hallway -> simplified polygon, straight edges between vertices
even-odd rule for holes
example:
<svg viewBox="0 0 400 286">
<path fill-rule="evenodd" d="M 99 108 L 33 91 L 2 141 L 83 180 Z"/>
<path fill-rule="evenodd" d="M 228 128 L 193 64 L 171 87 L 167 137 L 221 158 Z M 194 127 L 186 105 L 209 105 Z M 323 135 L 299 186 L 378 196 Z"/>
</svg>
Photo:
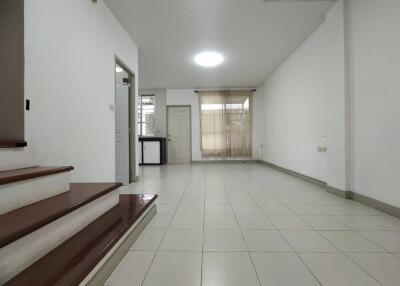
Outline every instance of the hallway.
<svg viewBox="0 0 400 286">
<path fill-rule="evenodd" d="M 342 199 L 306 182 L 257 163 L 243 163 L 221 164 L 206 164 L 155 166 L 141 168 L 141 181 L 131 185 L 123 193 L 158 194 L 157 207 L 159 211 L 108 280 L 106 285 L 183 286 L 202 285 L 206 286 L 299 285 L 397 285 L 400 278 L 400 220 L 353 201 Z"/>
</svg>

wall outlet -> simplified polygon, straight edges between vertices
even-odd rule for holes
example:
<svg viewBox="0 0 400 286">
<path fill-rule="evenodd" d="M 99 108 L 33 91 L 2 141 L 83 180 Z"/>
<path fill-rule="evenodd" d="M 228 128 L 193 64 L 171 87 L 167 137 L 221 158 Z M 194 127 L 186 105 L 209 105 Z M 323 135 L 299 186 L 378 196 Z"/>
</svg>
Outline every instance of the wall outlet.
<svg viewBox="0 0 400 286">
<path fill-rule="evenodd" d="M 317 148 L 317 152 L 326 153 L 327 151 L 327 147 L 325 146 L 320 146 L 318 147 Z"/>
</svg>

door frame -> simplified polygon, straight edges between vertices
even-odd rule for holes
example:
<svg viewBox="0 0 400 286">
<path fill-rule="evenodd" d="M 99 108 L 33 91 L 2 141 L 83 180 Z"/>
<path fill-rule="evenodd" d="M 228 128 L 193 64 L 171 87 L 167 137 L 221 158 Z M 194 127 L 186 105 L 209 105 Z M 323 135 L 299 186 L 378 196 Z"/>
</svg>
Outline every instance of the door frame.
<svg viewBox="0 0 400 286">
<path fill-rule="evenodd" d="M 115 72 L 117 65 L 124 69 L 124 71 L 128 73 L 129 77 L 129 125 L 129 148 L 128 152 L 129 160 L 129 173 L 128 175 L 129 179 L 129 183 L 135 182 L 139 180 L 139 178 L 136 174 L 136 163 L 137 159 L 136 148 L 137 143 L 136 142 L 137 120 L 136 111 L 136 87 L 135 83 L 136 75 L 119 57 L 115 55 L 114 58 L 114 107 L 116 102 L 117 88 L 116 72 Z M 115 158 L 115 171 L 117 167 L 117 162 L 116 149 L 114 154 Z M 115 132 L 116 128 L 117 111 L 115 108 Z"/>
<path fill-rule="evenodd" d="M 194 162 L 192 160 L 192 106 L 190 105 L 166 105 L 166 126 L 167 144 L 167 163 L 168 161 L 168 141 L 169 121 L 169 108 L 172 107 L 188 107 L 189 109 L 189 118 L 190 136 L 190 163 Z"/>
</svg>

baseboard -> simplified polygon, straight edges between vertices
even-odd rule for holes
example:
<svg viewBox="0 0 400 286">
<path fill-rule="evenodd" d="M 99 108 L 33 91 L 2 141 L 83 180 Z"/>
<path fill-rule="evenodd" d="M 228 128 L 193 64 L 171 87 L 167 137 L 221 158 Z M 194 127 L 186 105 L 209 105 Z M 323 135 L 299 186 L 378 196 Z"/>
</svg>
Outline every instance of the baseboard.
<svg viewBox="0 0 400 286">
<path fill-rule="evenodd" d="M 350 199 L 350 193 L 352 192 L 342 190 L 331 186 L 330 185 L 326 185 L 325 189 L 330 193 L 345 199 Z"/>
<path fill-rule="evenodd" d="M 356 193 L 351 191 L 346 191 L 330 186 L 325 182 L 318 180 L 287 169 L 265 161 L 257 161 L 261 164 L 275 169 L 283 172 L 287 174 L 306 181 L 320 187 L 324 188 L 328 192 L 335 195 L 345 199 L 353 200 L 395 217 L 400 218 L 400 208 L 388 204 L 361 194 Z"/>
<path fill-rule="evenodd" d="M 396 217 L 400 218 L 400 208 L 383 202 L 364 195 L 359 194 L 354 192 L 348 192 L 348 199 L 350 199 L 371 207 L 380 211 Z"/>
<path fill-rule="evenodd" d="M 306 181 L 313 184 L 323 188 L 326 188 L 327 186 L 328 185 L 324 182 L 311 177 L 306 176 L 302 174 L 292 171 L 282 167 L 276 165 L 269 162 L 259 160 L 257 162 L 266 166 L 268 166 L 278 170 L 287 174 Z"/>
</svg>

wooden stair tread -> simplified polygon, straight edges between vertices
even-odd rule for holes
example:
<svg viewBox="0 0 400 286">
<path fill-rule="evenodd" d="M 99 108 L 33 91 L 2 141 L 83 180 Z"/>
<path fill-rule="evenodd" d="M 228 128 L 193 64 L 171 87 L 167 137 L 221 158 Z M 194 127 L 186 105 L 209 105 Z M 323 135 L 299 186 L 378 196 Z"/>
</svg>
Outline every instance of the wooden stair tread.
<svg viewBox="0 0 400 286">
<path fill-rule="evenodd" d="M 4 214 L 0 216 L 0 248 L 5 246 L 26 235 L 65 215 L 83 206 L 108 193 L 120 187 L 121 183 L 73 183 L 70 190 L 60 194 L 12 211 Z"/>
<path fill-rule="evenodd" d="M 119 204 L 94 221 L 75 235 L 49 253 L 38 260 L 22 272 L 4 284 L 9 286 L 36 285 L 34 286 L 61 285 L 69 286 L 78 285 L 85 278 L 118 241 L 140 217 L 154 202 L 157 196 L 141 195 L 120 195 L 120 199 Z"/>
<path fill-rule="evenodd" d="M 36 166 L 38 167 L 32 167 L 12 170 L 4 171 L 0 171 L 0 185 L 2 185 L 16 182 L 36 178 L 51 175 L 59 173 L 66 172 L 73 170 L 73 166 L 59 167 L 42 167 Z"/>
</svg>

